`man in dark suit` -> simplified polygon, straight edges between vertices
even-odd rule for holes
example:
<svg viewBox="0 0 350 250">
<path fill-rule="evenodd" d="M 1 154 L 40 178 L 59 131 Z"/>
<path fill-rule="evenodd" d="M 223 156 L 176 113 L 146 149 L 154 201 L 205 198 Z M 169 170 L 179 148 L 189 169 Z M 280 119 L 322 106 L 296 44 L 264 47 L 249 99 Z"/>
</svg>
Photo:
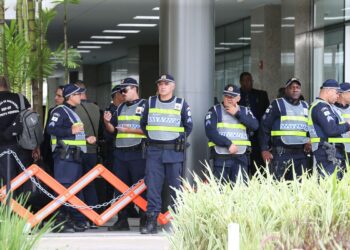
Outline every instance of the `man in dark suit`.
<svg viewBox="0 0 350 250">
<path fill-rule="evenodd" d="M 266 91 L 258 90 L 253 88 L 253 82 L 252 75 L 248 72 L 243 72 L 240 76 L 240 82 L 241 88 L 240 90 L 241 94 L 241 98 L 238 104 L 250 108 L 250 109 L 259 122 L 264 114 L 265 111 L 269 105 L 269 101 L 268 96 Z M 261 157 L 259 144 L 258 140 L 258 136 L 257 132 L 250 132 L 250 140 L 252 144 L 252 151 L 250 157 L 250 163 L 249 174 L 252 175 L 256 172 L 256 169 L 254 163 L 255 162 L 257 166 L 261 166 L 265 164 L 264 163 Z"/>
</svg>

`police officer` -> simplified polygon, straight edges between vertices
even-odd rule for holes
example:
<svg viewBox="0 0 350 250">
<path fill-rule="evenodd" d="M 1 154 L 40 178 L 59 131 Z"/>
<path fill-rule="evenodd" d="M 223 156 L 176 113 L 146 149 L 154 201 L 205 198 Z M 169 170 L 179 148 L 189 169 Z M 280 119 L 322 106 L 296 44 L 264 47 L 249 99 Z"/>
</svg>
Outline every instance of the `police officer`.
<svg viewBox="0 0 350 250">
<path fill-rule="evenodd" d="M 332 106 L 340 115 L 344 120 L 345 121 L 350 121 L 350 83 L 345 82 L 340 84 L 340 92 L 339 97 L 336 103 Z M 346 161 L 349 162 L 350 148 L 350 136 L 349 132 L 348 132 L 341 134 L 344 139 L 344 145 L 346 153 L 345 158 L 346 156 Z"/>
<path fill-rule="evenodd" d="M 319 96 L 312 104 L 309 111 L 309 129 L 311 140 L 313 153 L 317 162 L 319 172 L 323 177 L 324 173 L 331 174 L 338 168 L 339 171 L 337 175 L 338 179 L 342 177 L 342 169 L 344 168 L 345 162 L 344 146 L 342 138 L 342 134 L 347 133 L 350 129 L 349 122 L 345 122 L 335 109 L 332 106 L 338 99 L 340 89 L 337 80 L 329 79 L 322 84 Z"/>
<path fill-rule="evenodd" d="M 179 189 L 181 184 L 180 178 L 181 176 L 184 158 L 184 154 L 185 142 L 184 138 L 190 134 L 193 124 L 190 109 L 184 99 L 174 96 L 173 93 L 175 89 L 175 80 L 170 74 L 163 74 L 157 81 L 158 91 L 159 95 L 150 97 L 145 107 L 141 122 L 141 126 L 148 139 L 148 144 L 146 156 L 146 174 L 147 196 L 148 203 L 147 206 L 147 224 L 141 231 L 142 234 L 146 234 L 157 233 L 157 218 L 161 210 L 162 204 L 162 199 L 161 195 L 164 181 L 166 178 L 171 188 Z M 171 189 L 170 194 L 172 198 L 175 198 L 175 191 Z"/>
<path fill-rule="evenodd" d="M 73 84 L 68 84 L 64 86 L 63 93 L 65 100 L 64 104 L 56 107 L 52 112 L 48 127 L 48 132 L 52 137 L 52 147 L 54 163 L 54 178 L 60 183 L 67 188 L 71 186 L 75 182 L 82 176 L 81 153 L 86 151 L 86 143 L 93 144 L 96 142 L 96 137 L 92 136 L 86 138 L 83 125 L 79 117 L 75 111 L 76 106 L 80 104 L 81 100 L 81 93 L 85 91 L 85 90 Z M 86 228 L 86 223 L 83 215 L 74 209 L 62 206 L 60 209 L 60 213 L 57 218 L 58 223 L 59 222 L 65 221 L 63 225 L 59 230 L 62 232 L 83 232 Z M 83 200 L 82 194 L 78 192 L 77 196 Z M 71 220 L 73 219 L 74 225 L 72 225 Z"/>
<path fill-rule="evenodd" d="M 247 129 L 257 130 L 259 126 L 259 122 L 248 108 L 238 105 L 240 98 L 240 91 L 238 87 L 231 84 L 225 86 L 223 93 L 223 102 L 210 108 L 205 119 L 205 128 L 206 134 L 209 140 L 209 147 L 211 147 L 211 154 L 214 159 L 214 175 L 218 178 L 224 177 L 222 178 L 235 182 L 239 172 L 240 171 L 245 181 L 247 180 L 248 164 L 247 148 L 251 146 L 251 143 L 248 138 Z"/>
<path fill-rule="evenodd" d="M 109 112 L 105 112 L 104 117 L 105 126 L 110 133 L 116 132 L 115 150 L 113 151 L 114 161 L 113 166 L 115 174 L 126 184 L 130 186 L 144 178 L 146 163 L 142 156 L 142 140 L 146 138 L 146 137 L 140 127 L 141 116 L 144 109 L 145 100 L 139 98 L 138 90 L 139 86 L 136 80 L 132 78 L 125 78 L 120 85 L 121 93 L 124 97 L 125 102 L 119 106 L 113 115 Z M 108 227 L 108 231 L 115 231 L 130 230 L 127 218 L 128 218 L 128 212 L 126 207 L 123 210 L 119 212 L 117 222 L 112 226 Z M 145 213 L 140 210 L 141 215 L 140 224 L 140 228 L 144 226 L 146 222 Z"/>
<path fill-rule="evenodd" d="M 307 153 L 311 151 L 311 146 L 309 142 L 308 131 L 308 104 L 304 101 L 300 100 L 301 92 L 301 82 L 296 78 L 290 78 L 285 85 L 285 93 L 284 97 L 273 100 L 262 118 L 260 130 L 260 141 L 262 152 L 262 157 L 264 161 L 269 163 L 271 172 L 278 181 L 283 177 L 287 180 L 293 180 L 293 165 L 296 176 L 302 175 L 303 169 L 306 170 L 307 166 Z"/>
</svg>

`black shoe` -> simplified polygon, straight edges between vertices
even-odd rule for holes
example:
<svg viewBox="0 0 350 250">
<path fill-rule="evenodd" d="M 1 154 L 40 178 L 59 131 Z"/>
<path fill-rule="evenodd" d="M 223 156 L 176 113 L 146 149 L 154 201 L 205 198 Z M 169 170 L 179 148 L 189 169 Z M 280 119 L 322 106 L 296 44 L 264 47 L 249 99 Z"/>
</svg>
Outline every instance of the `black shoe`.
<svg viewBox="0 0 350 250">
<path fill-rule="evenodd" d="M 108 231 L 129 231 L 130 229 L 128 222 L 128 220 L 127 219 L 123 219 L 119 220 L 118 218 L 118 221 L 113 224 L 113 225 L 108 227 Z"/>
<path fill-rule="evenodd" d="M 156 234 L 158 233 L 157 226 L 157 221 L 158 213 L 150 213 L 152 214 L 147 214 L 147 219 L 146 226 L 141 229 L 141 234 Z"/>
<path fill-rule="evenodd" d="M 74 224 L 74 228 L 75 232 L 82 232 L 86 231 L 87 227 L 86 226 L 86 222 L 82 221 L 78 221 L 80 222 L 75 222 Z"/>
<path fill-rule="evenodd" d="M 140 233 L 142 229 L 146 226 L 147 220 L 147 216 L 145 212 L 141 211 L 140 212 L 140 228 L 139 226 L 140 231 Z"/>
</svg>

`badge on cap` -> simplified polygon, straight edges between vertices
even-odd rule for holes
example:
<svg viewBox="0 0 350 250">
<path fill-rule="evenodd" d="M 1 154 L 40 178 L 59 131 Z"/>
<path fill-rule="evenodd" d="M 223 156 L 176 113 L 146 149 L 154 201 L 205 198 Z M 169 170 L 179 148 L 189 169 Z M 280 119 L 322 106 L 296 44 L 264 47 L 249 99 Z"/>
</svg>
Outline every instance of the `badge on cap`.
<svg viewBox="0 0 350 250">
<path fill-rule="evenodd" d="M 124 83 L 124 79 L 122 79 L 121 82 L 122 85 Z"/>
<path fill-rule="evenodd" d="M 167 80 L 166 75 L 162 75 L 161 78 L 162 80 L 166 80 L 166 78 Z"/>
<path fill-rule="evenodd" d="M 233 87 L 231 85 L 228 89 L 228 91 L 233 92 Z"/>
</svg>

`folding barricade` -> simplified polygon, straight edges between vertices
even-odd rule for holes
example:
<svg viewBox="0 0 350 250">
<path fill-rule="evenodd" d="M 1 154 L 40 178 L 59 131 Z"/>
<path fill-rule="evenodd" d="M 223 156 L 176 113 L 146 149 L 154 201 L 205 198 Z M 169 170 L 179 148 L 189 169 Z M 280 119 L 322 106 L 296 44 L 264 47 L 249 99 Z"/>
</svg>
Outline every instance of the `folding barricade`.
<svg viewBox="0 0 350 250">
<path fill-rule="evenodd" d="M 15 190 L 32 177 L 35 176 L 57 193 L 57 197 L 36 213 L 34 214 L 29 211 L 13 199 L 11 199 L 10 207 L 22 217 L 27 219 L 27 228 L 33 227 L 55 211 L 66 202 L 70 203 L 70 206 L 76 208 L 90 220 L 97 225 L 100 226 L 104 224 L 111 218 L 131 202 L 134 202 L 138 207 L 144 211 L 146 211 L 147 201 L 139 195 L 147 189 L 142 179 L 131 187 L 129 187 L 101 164 L 97 165 L 67 189 L 37 165 L 33 164 L 11 181 L 11 192 Z M 102 177 L 113 186 L 122 193 L 119 199 L 101 214 L 97 213 L 76 196 L 77 193 L 91 182 L 99 176 Z M 171 218 L 169 211 L 159 215 L 158 220 L 160 224 L 167 224 Z M 0 199 L 2 203 L 6 203 L 6 186 L 3 186 L 0 190 Z"/>
</svg>

